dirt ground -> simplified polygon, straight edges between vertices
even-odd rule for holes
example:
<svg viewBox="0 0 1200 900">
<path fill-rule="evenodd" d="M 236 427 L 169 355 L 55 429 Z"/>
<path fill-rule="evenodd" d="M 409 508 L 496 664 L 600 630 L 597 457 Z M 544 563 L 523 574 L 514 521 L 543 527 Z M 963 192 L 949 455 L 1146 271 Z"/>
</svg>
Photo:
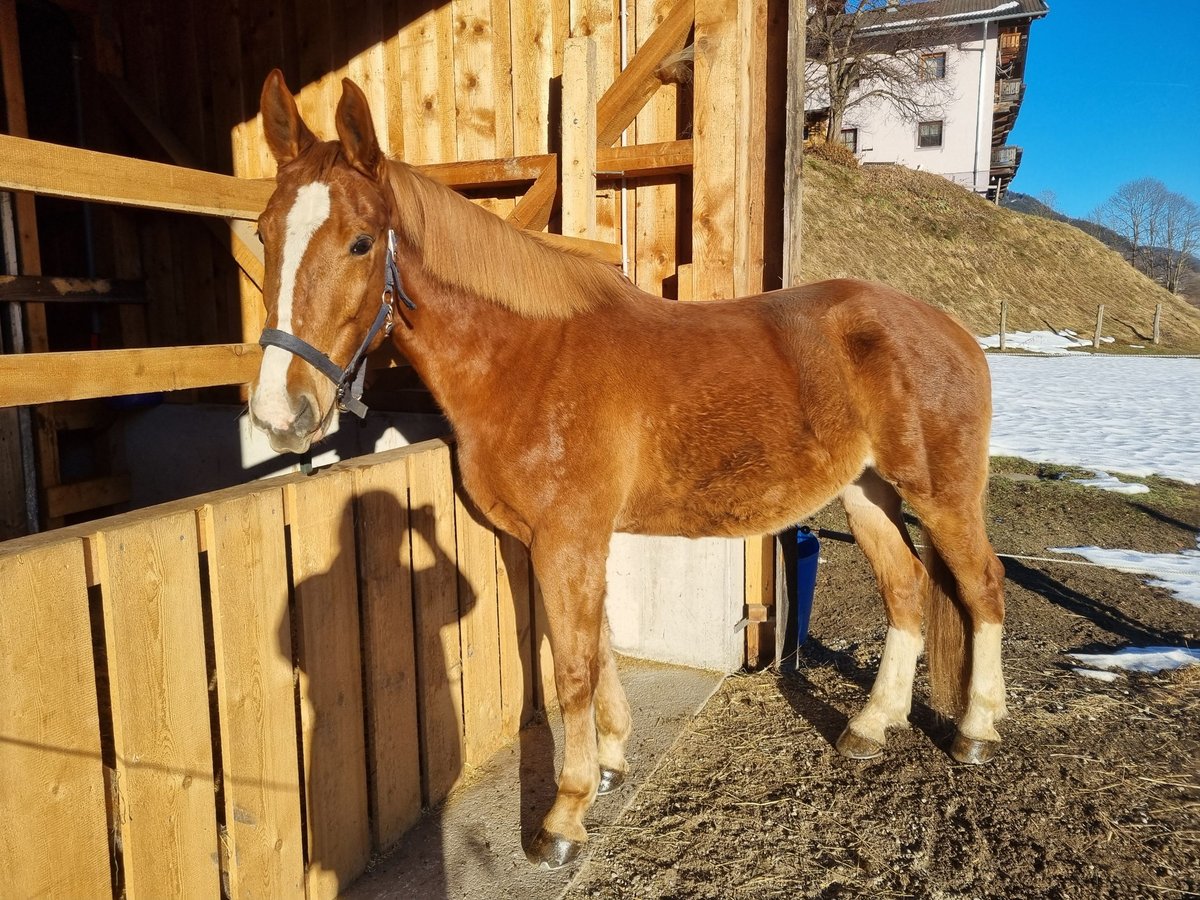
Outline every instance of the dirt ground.
<svg viewBox="0 0 1200 900">
<path fill-rule="evenodd" d="M 945 754 L 952 731 L 927 708 L 921 669 L 910 730 L 893 734 L 884 757 L 866 762 L 844 761 L 832 747 L 845 722 L 864 702 L 878 663 L 885 631 L 882 608 L 864 558 L 855 546 L 825 539 L 809 640 L 793 674 L 758 673 L 730 678 L 653 772 L 633 772 L 642 787 L 624 817 L 593 832 L 591 853 L 567 895 L 572 898 L 1029 897 L 1069 898 L 1200 897 L 1200 667 L 1155 675 L 1123 675 L 1110 684 L 1077 675 L 1066 653 L 1142 645 L 1198 645 L 1200 611 L 1135 576 L 1098 568 L 1007 560 L 1006 670 L 1010 716 L 999 726 L 1005 742 L 997 760 L 982 768 L 957 765 Z M 1162 552 L 1194 549 L 1200 525 L 1200 488 L 1149 478 L 1149 494 L 1123 496 L 1063 481 L 1072 470 L 1001 458 L 994 460 L 988 526 L 997 551 L 1043 557 L 1048 547 L 1094 544 Z M 845 532 L 841 509 L 828 509 L 813 524 Z"/>
</svg>

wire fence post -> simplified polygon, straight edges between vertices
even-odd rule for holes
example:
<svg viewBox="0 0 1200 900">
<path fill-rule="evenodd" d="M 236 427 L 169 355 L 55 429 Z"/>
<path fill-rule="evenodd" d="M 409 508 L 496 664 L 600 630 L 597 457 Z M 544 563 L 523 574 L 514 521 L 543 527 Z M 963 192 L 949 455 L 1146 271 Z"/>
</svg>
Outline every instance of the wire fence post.
<svg viewBox="0 0 1200 900">
<path fill-rule="evenodd" d="M 1159 345 L 1161 337 L 1160 326 L 1162 307 L 1162 303 L 1157 302 L 1153 322 L 1153 328 L 1152 341 L 1154 345 Z"/>
<path fill-rule="evenodd" d="M 999 341 L 998 349 L 1003 352 L 1006 348 L 1006 336 L 1008 308 L 1008 299 L 1003 299 L 1001 303 Z"/>
<path fill-rule="evenodd" d="M 1104 304 L 1099 304 L 1097 311 L 1097 315 L 1096 324 L 1093 342 L 1093 349 L 1099 349 L 1101 342 L 1101 336 L 1105 306 Z"/>
</svg>

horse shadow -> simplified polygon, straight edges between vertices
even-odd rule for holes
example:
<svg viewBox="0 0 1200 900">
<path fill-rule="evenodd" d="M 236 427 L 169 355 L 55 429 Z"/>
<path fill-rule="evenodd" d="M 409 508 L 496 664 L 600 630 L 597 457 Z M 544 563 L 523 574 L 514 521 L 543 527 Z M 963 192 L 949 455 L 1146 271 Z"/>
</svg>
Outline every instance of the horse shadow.
<svg viewBox="0 0 1200 900">
<path fill-rule="evenodd" d="M 521 847 L 527 846 L 556 797 L 554 735 L 535 690 L 524 692 L 520 716 L 522 727 L 512 747 L 519 784 L 519 814 L 507 806 L 507 818 L 498 823 L 464 821 L 462 810 L 448 806 L 440 793 L 467 773 L 463 747 L 444 727 L 455 720 L 462 727 L 462 710 L 452 698 L 463 676 L 456 660 L 447 660 L 442 641 L 430 637 L 449 627 L 457 634 L 461 618 L 474 609 L 479 599 L 467 579 L 459 577 L 458 561 L 438 543 L 432 508 L 404 509 L 390 493 L 369 490 L 342 510 L 336 526 L 339 546 L 329 567 L 292 585 L 292 607 L 278 624 L 279 651 L 296 669 L 305 860 L 311 892 L 313 879 L 326 879 L 350 897 L 447 897 L 458 893 L 464 866 L 486 873 L 501 861 L 490 833 L 520 835 Z M 408 592 L 412 604 L 372 623 L 359 594 L 369 575 L 354 545 L 355 529 L 370 528 L 372 542 L 403 532 L 379 527 L 383 518 L 407 515 L 410 544 L 424 543 L 433 561 L 416 570 L 398 547 L 375 548 L 387 558 L 399 559 L 394 576 L 396 583 L 412 585 L 421 576 L 455 580 L 458 604 L 421 604 L 415 591 Z M 371 694 L 371 669 L 381 661 L 367 658 L 367 646 L 392 646 L 386 635 L 368 632 L 398 623 L 410 631 L 416 655 L 411 689 L 415 699 L 415 733 L 405 736 L 376 734 L 377 723 L 399 721 Z M 381 784 L 396 785 L 380 768 L 389 764 L 385 754 L 371 752 L 380 737 L 386 746 L 408 740 L 420 746 L 419 810 L 398 839 L 384 845 L 376 832 Z M 350 630 L 364 655 L 337 667 L 328 665 L 331 653 L 347 653 L 344 634 L 305 641 L 305 612 L 315 604 L 335 604 L 358 625 Z M 500 541 L 506 572 L 531 571 L 528 556 L 516 542 Z M 369 876 L 359 879 L 367 860 L 343 853 L 346 841 L 370 846 Z M 522 676 L 537 685 L 536 646 Z M 382 662 L 390 688 L 398 671 Z M 352 572 L 357 589 L 347 593 L 347 572 Z M 338 825 L 316 820 L 332 814 Z M 442 731 L 430 732 L 431 722 L 442 723 Z M 517 603 L 529 597 L 510 590 Z M 342 741 L 351 736 L 349 752 Z M 529 610 L 532 635 L 534 608 Z M 343 737 L 330 739 L 331 730 Z"/>
</svg>

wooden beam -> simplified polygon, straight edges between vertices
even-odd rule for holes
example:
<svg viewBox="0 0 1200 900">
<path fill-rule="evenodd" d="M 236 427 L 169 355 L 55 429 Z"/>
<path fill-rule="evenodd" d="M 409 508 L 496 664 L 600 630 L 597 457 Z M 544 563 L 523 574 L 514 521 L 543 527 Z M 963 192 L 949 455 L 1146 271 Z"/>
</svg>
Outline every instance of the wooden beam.
<svg viewBox="0 0 1200 900">
<path fill-rule="evenodd" d="M 0 189 L 27 191 L 52 196 L 232 218 L 256 220 L 274 190 L 274 181 L 240 178 L 4 135 L 0 135 Z"/>
<path fill-rule="evenodd" d="M 558 190 L 558 175 L 553 156 L 530 188 L 506 218 L 509 223 L 521 228 L 541 232 L 547 225 L 553 209 Z"/>
<path fill-rule="evenodd" d="M 596 211 L 596 159 L 597 137 L 596 102 L 597 48 L 595 40 L 587 37 L 568 38 L 565 46 L 562 82 L 562 228 L 564 235 L 594 240 L 597 234 Z"/>
<path fill-rule="evenodd" d="M 598 148 L 596 158 L 597 180 L 662 176 L 690 172 L 693 165 L 693 145 L 691 140 L 678 140 L 657 143 L 629 145 L 624 147 Z"/>
<path fill-rule="evenodd" d="M 787 79 L 785 137 L 784 210 L 783 287 L 800 285 L 802 278 L 802 231 L 804 96 L 806 37 L 806 18 L 803 5 L 789 4 L 787 58 Z M 1002 327 L 1000 341 L 1004 342 L 1004 332 Z"/>
<path fill-rule="evenodd" d="M 615 142 L 662 83 L 656 72 L 665 57 L 682 49 L 695 19 L 695 0 L 680 0 L 665 17 L 656 31 L 642 45 L 629 61 L 625 68 L 600 99 L 597 108 L 597 139 L 600 146 L 608 147 Z"/>
<path fill-rule="evenodd" d="M 223 344 L 206 346 L 7 355 L 0 355 L 0 408 L 24 405 L 246 383 L 256 376 L 261 358 L 261 348 L 256 344 Z"/>
<path fill-rule="evenodd" d="M 126 502 L 130 495 L 130 478 L 128 474 L 110 475 L 48 487 L 44 493 L 44 503 L 47 517 L 56 518 Z"/>
<path fill-rule="evenodd" d="M 554 159 L 554 154 L 537 154 L 522 156 L 432 164 L 415 167 L 423 174 L 449 187 L 459 190 L 512 186 L 534 181 Z"/>
<path fill-rule="evenodd" d="M 143 304 L 147 302 L 143 285 L 140 281 L 97 278 L 62 278 L 31 276 L 0 276 L 0 301 L 23 302 L 46 302 L 128 304 Z"/>
</svg>

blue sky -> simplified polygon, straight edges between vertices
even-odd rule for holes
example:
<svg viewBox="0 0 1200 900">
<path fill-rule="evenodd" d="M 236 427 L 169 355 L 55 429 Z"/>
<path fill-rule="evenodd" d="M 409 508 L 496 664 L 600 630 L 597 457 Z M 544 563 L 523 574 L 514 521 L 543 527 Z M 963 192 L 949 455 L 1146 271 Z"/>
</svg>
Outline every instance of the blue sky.
<svg viewBox="0 0 1200 900">
<path fill-rule="evenodd" d="M 1166 4 L 1137 0 L 1048 0 L 1049 15 L 1032 23 L 1025 79 L 1029 87 L 1009 142 L 1025 149 L 1013 190 L 1034 195 L 1054 190 L 1060 212 L 1082 218 L 1126 181 L 1151 176 L 1200 203 L 1200 0 L 1182 0 Z"/>
</svg>

